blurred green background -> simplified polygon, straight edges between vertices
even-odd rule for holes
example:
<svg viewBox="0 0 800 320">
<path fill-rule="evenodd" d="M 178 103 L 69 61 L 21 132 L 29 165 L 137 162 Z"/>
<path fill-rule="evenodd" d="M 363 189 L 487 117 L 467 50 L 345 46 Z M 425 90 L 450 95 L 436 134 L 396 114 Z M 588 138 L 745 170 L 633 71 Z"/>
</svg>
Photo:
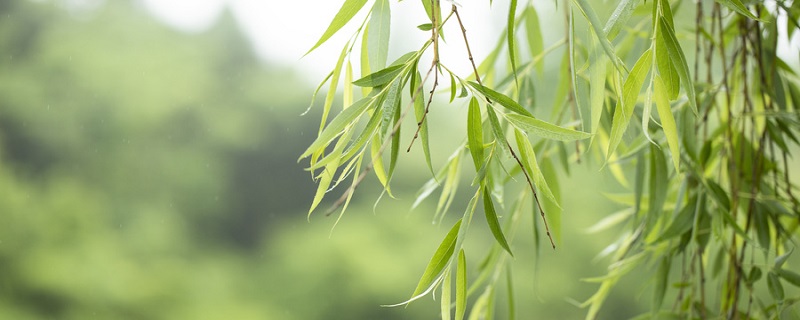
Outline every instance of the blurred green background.
<svg viewBox="0 0 800 320">
<path fill-rule="evenodd" d="M 331 230 L 335 218 L 305 217 L 316 186 L 297 158 L 318 132 L 319 107 L 302 117 L 314 88 L 295 71 L 258 58 L 230 12 L 225 12 L 208 31 L 184 34 L 157 21 L 135 1 L 107 1 L 85 12 L 71 10 L 60 1 L 0 1 L 0 319 L 435 319 L 439 305 L 428 296 L 404 309 L 380 307 L 407 299 L 438 243 L 452 224 L 431 225 L 432 202 L 410 211 L 415 191 L 430 175 L 419 152 L 406 153 L 393 185 L 399 199 L 386 198 L 373 208 L 378 185 L 373 179 L 360 188 L 353 205 L 336 228 Z M 599 192 L 621 190 L 606 173 L 588 163 L 563 176 L 560 185 L 566 195 L 560 249 L 534 253 L 529 216 L 515 238 L 514 277 L 518 314 L 527 319 L 580 319 L 585 311 L 576 306 L 598 288 L 579 279 L 603 275 L 608 261 L 594 256 L 617 236 L 613 231 L 588 235 L 585 228 L 619 208 L 605 200 Z M 616 288 L 600 315 L 604 320 L 631 317 L 647 310 L 652 282 L 633 273 Z M 432 128 L 432 136 L 444 137 L 434 143 L 434 165 L 442 165 L 462 137 L 447 137 L 454 125 L 446 112 L 433 112 L 429 121 L 443 123 Z M 478 218 L 467 255 L 470 267 L 474 269 L 494 239 Z M 467 201 L 456 200 L 450 217 L 459 216 Z M 444 106 L 463 117 L 461 105 Z M 504 306 L 497 309 L 499 319 L 506 313 Z"/>
</svg>

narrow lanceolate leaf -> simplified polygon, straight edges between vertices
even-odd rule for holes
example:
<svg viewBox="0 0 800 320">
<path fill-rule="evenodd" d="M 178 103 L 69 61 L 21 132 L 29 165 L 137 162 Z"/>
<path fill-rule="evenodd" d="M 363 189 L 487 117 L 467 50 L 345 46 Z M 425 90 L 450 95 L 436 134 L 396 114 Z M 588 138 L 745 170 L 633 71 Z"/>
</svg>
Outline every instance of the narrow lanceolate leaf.
<svg viewBox="0 0 800 320">
<path fill-rule="evenodd" d="M 596 134 L 600 124 L 600 120 L 604 106 L 606 75 L 607 58 L 597 50 L 592 50 L 596 52 L 593 54 L 594 60 L 590 67 L 590 80 L 591 78 L 590 95 L 591 121 L 591 133 Z"/>
<path fill-rule="evenodd" d="M 419 94 L 414 101 L 414 111 L 416 120 L 419 124 L 420 128 L 419 136 L 423 151 L 426 163 L 432 174 L 434 172 L 432 164 L 429 144 L 428 133 L 428 125 L 427 121 L 422 121 L 424 117 L 425 109 L 424 94 Z M 422 76 L 417 71 L 415 80 L 420 81 Z"/>
<path fill-rule="evenodd" d="M 482 85 L 471 81 L 467 83 L 483 95 L 490 100 L 498 103 L 504 107 L 514 112 L 531 117 L 533 116 L 529 111 L 524 108 L 518 103 L 506 95 L 502 94 Z"/>
<path fill-rule="evenodd" d="M 606 35 L 608 39 L 613 40 L 631 16 L 639 1 L 629 0 L 621 0 L 612 14 L 604 27 L 603 31 Z"/>
<path fill-rule="evenodd" d="M 566 141 L 571 141 L 585 139 L 591 137 L 591 134 L 562 127 L 537 119 L 533 117 L 515 114 L 506 114 L 505 117 L 513 126 L 521 130 L 540 137 L 553 140 Z"/>
<path fill-rule="evenodd" d="M 670 256 L 666 255 L 661 260 L 656 276 L 656 283 L 653 301 L 653 315 L 657 314 L 658 310 L 660 309 L 663 302 L 667 287 L 671 263 Z"/>
<path fill-rule="evenodd" d="M 736 12 L 749 18 L 756 20 L 760 20 L 753 13 L 749 11 L 745 5 L 739 0 L 717 0 L 717 2 Z"/>
<path fill-rule="evenodd" d="M 679 75 L 682 86 L 686 92 L 689 103 L 696 116 L 697 113 L 696 95 L 693 82 L 691 78 L 685 56 L 677 40 L 673 31 L 668 24 L 663 18 L 659 18 L 659 35 L 663 34 L 665 44 L 669 52 L 669 56 Z"/>
<path fill-rule="evenodd" d="M 656 36 L 656 47 L 655 49 L 658 72 L 663 81 L 664 86 L 667 90 L 669 100 L 675 100 L 680 92 L 680 77 L 670 57 L 669 51 L 664 40 L 664 36 L 659 29 L 658 33 Z"/>
<path fill-rule="evenodd" d="M 490 192 L 489 192 L 488 188 L 484 188 L 484 212 L 486 217 L 487 223 L 493 235 L 500 246 L 513 256 L 513 254 L 510 249 L 499 222 L 496 211 L 494 207 Z"/>
<path fill-rule="evenodd" d="M 387 84 L 395 78 L 403 69 L 404 65 L 393 65 L 375 72 L 353 82 L 353 84 L 363 87 L 375 87 Z"/>
<path fill-rule="evenodd" d="M 475 166 L 476 171 L 479 171 L 483 164 L 483 142 L 482 123 L 480 107 L 477 99 L 473 97 L 470 102 L 469 106 L 467 127 L 468 131 L 468 144 Z"/>
<path fill-rule="evenodd" d="M 461 226 L 462 220 L 458 220 L 445 237 L 429 262 L 412 296 L 413 299 L 422 293 L 435 282 L 437 278 L 449 261 L 455 251 L 455 247 L 457 236 Z"/>
<path fill-rule="evenodd" d="M 537 56 L 544 50 L 542 34 L 538 15 L 534 6 L 530 4 L 526 9 L 524 13 L 527 40 L 531 56 Z M 539 74 L 542 74 L 544 70 L 544 59 L 539 59 L 535 66 Z"/>
<path fill-rule="evenodd" d="M 583 15 L 587 18 L 591 28 L 601 45 L 601 46 L 608 57 L 614 64 L 616 68 L 620 70 L 623 69 L 623 64 L 615 52 L 613 46 L 608 39 L 605 32 L 602 29 L 601 22 L 595 11 L 592 9 L 587 0 L 573 0 L 581 11 Z"/>
<path fill-rule="evenodd" d="M 451 269 L 447 268 L 444 272 L 443 277 L 443 282 L 441 288 L 441 300 L 440 304 L 441 318 L 443 320 L 447 320 L 451 319 L 451 302 L 452 298 L 451 295 L 451 291 L 452 283 L 451 285 L 452 278 Z"/>
<path fill-rule="evenodd" d="M 615 151 L 621 140 L 624 133 L 627 128 L 633 114 L 638 97 L 652 63 L 651 54 L 651 50 L 646 50 L 636 63 L 625 81 L 623 88 L 622 100 L 617 105 L 617 109 L 614 114 L 608 149 L 608 157 Z"/>
<path fill-rule="evenodd" d="M 784 298 L 784 290 L 779 278 L 774 272 L 768 272 L 767 283 L 769 291 L 773 298 L 781 302 Z"/>
<path fill-rule="evenodd" d="M 525 134 L 518 130 L 514 130 L 516 143 L 520 151 L 520 160 L 523 164 L 524 168 L 532 179 L 533 183 L 540 194 L 551 200 L 558 205 L 558 202 L 547 183 L 537 162 L 533 147 Z M 549 212 L 545 214 L 549 216 Z"/>
<path fill-rule="evenodd" d="M 459 252 L 457 265 L 456 278 L 456 295 L 455 316 L 454 320 L 459 320 L 463 319 L 465 313 L 466 307 L 467 283 L 466 274 L 467 276 L 466 261 L 464 251 L 462 248 Z"/>
<path fill-rule="evenodd" d="M 666 160 L 661 149 L 654 145 L 650 145 L 650 171 L 649 192 L 648 215 L 654 217 L 659 216 L 662 211 L 662 208 L 666 199 L 669 184 L 664 182 L 668 180 L 667 173 Z"/>
<path fill-rule="evenodd" d="M 374 105 L 374 97 L 368 96 L 357 101 L 334 118 L 324 129 L 317 138 L 303 153 L 299 158 L 302 159 L 307 157 L 318 150 L 323 150 L 329 143 L 331 141 L 342 133 L 345 127 L 358 119 L 370 106 Z"/>
<path fill-rule="evenodd" d="M 325 42 L 338 31 L 357 14 L 366 3 L 368 0 L 346 0 L 326 30 L 314 46 L 306 52 L 306 55 L 321 45 Z"/>
<path fill-rule="evenodd" d="M 373 6 L 368 27 L 368 51 L 370 68 L 377 70 L 383 69 L 386 65 L 388 53 L 390 35 L 391 15 L 390 8 L 388 0 L 377 0 Z"/>
<path fill-rule="evenodd" d="M 501 149 L 508 151 L 508 145 L 506 137 L 504 131 L 494 110 L 490 107 L 486 108 L 493 134 L 497 143 L 499 144 Z"/>
<path fill-rule="evenodd" d="M 556 201 L 555 202 L 548 198 L 541 199 L 542 201 L 543 208 L 548 215 L 548 224 L 552 230 L 555 241 L 560 243 L 561 239 L 561 221 L 562 209 L 559 205 L 562 199 L 561 196 L 561 191 L 558 178 L 558 175 L 552 158 L 543 158 L 541 162 L 541 169 L 544 178 L 551 190 Z"/>
<path fill-rule="evenodd" d="M 776 272 L 779 276 L 790 283 L 795 286 L 800 287 L 800 274 L 797 273 L 793 271 L 785 269 L 777 269 Z"/>
<path fill-rule="evenodd" d="M 516 16 L 517 0 L 511 0 L 509 10 L 507 21 L 507 43 L 512 70 L 517 88 L 519 87 L 519 83 L 517 78 L 516 67 L 516 54 L 515 43 L 515 20 Z"/>
<path fill-rule="evenodd" d="M 668 145 L 672 156 L 672 162 L 677 172 L 679 170 L 680 158 L 680 150 L 677 127 L 674 117 L 672 113 L 668 97 L 668 89 L 666 89 L 661 77 L 656 75 L 655 80 L 655 100 L 662 128 L 667 140 Z"/>
</svg>

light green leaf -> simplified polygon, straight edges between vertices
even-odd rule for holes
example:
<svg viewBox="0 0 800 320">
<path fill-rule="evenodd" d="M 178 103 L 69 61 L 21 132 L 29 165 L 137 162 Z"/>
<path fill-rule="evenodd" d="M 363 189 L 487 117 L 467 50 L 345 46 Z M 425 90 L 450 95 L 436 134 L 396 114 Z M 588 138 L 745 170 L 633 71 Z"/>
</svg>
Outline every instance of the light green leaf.
<svg viewBox="0 0 800 320">
<path fill-rule="evenodd" d="M 538 14 L 534 6 L 530 4 L 526 9 L 524 13 L 525 18 L 526 33 L 530 54 L 535 57 L 544 51 L 543 40 Z M 538 73 L 542 75 L 544 68 L 544 59 L 539 59 L 535 65 Z"/>
<path fill-rule="evenodd" d="M 371 69 L 383 69 L 386 65 L 387 60 L 390 35 L 391 17 L 389 2 L 388 0 L 377 0 L 373 6 L 372 11 L 367 29 L 369 62 Z"/>
<path fill-rule="evenodd" d="M 321 45 L 325 42 L 353 18 L 360 10 L 366 4 L 367 0 L 346 0 L 326 30 L 314 46 L 306 52 L 306 55 Z"/>
<path fill-rule="evenodd" d="M 431 155 L 430 151 L 428 133 L 428 125 L 427 121 L 423 121 L 424 116 L 425 112 L 425 103 L 423 94 L 419 94 L 416 98 L 414 102 L 414 109 L 415 117 L 417 122 L 420 127 L 419 136 L 423 151 L 426 163 L 429 169 L 432 173 L 434 172 L 431 159 Z M 415 76 L 418 81 L 421 80 L 421 76 L 418 71 Z"/>
<path fill-rule="evenodd" d="M 652 314 L 655 315 L 661 307 L 663 302 L 667 287 L 671 263 L 670 255 L 665 255 L 661 260 L 656 276 L 656 283 L 654 295 L 653 304 Z"/>
<path fill-rule="evenodd" d="M 354 122 L 370 107 L 374 105 L 375 100 L 368 96 L 357 101 L 351 106 L 344 110 L 331 121 L 324 129 L 317 138 L 303 153 L 299 158 L 302 159 L 307 157 L 318 150 L 323 150 L 327 144 L 343 132 L 345 127 Z"/>
<path fill-rule="evenodd" d="M 497 216 L 489 190 L 486 187 L 484 190 L 484 212 L 486 217 L 487 223 L 494 237 L 500 246 L 508 252 L 512 257 L 513 255 L 507 241 L 504 235 Z"/>
<path fill-rule="evenodd" d="M 452 103 L 456 95 L 456 90 L 457 88 L 455 79 L 453 73 L 451 73 L 453 72 L 449 73 L 450 77 L 450 98 L 449 102 Z"/>
<path fill-rule="evenodd" d="M 768 272 L 767 283 L 769 291 L 773 298 L 781 302 L 784 298 L 784 290 L 779 278 L 774 272 Z"/>
<path fill-rule="evenodd" d="M 659 216 L 663 209 L 663 206 L 666 199 L 669 184 L 664 182 L 669 180 L 667 174 L 666 160 L 661 149 L 655 145 L 650 145 L 650 169 L 648 215 L 654 217 Z"/>
<path fill-rule="evenodd" d="M 562 202 L 561 191 L 558 178 L 559 176 L 553 163 L 553 159 L 544 157 L 541 162 L 541 166 L 542 174 L 550 189 L 553 194 L 555 201 L 548 198 L 541 199 L 543 208 L 546 212 L 548 217 L 548 223 L 556 242 L 561 242 L 561 222 L 562 208 L 558 205 Z"/>
<path fill-rule="evenodd" d="M 631 16 L 639 1 L 629 0 L 621 0 L 617 5 L 617 6 L 604 27 L 603 31 L 609 40 L 613 40 L 622 28 L 627 22 Z"/>
<path fill-rule="evenodd" d="M 774 267 L 774 268 L 779 269 L 783 266 L 789 257 L 793 252 L 793 249 L 775 258 Z"/>
<path fill-rule="evenodd" d="M 680 77 L 672 62 L 671 58 L 664 39 L 664 34 L 658 29 L 656 37 L 656 43 L 655 47 L 656 57 L 656 61 L 658 68 L 659 75 L 663 80 L 664 87 L 667 89 L 668 97 L 670 101 L 676 99 L 680 91 Z"/>
<path fill-rule="evenodd" d="M 631 72 L 623 85 L 623 92 L 621 102 L 618 101 L 616 110 L 613 117 L 609 144 L 607 154 L 610 157 L 621 141 L 623 135 L 627 128 L 633 114 L 638 97 L 648 72 L 652 64 L 651 54 L 651 50 L 646 50 L 635 64 Z"/>
<path fill-rule="evenodd" d="M 696 96 L 693 82 L 691 78 L 685 56 L 672 29 L 668 25 L 666 21 L 661 17 L 659 20 L 659 29 L 664 36 L 664 42 L 666 46 L 673 64 L 675 66 L 681 81 L 682 86 L 686 92 L 689 103 L 696 116 L 698 112 L 697 109 Z"/>
<path fill-rule="evenodd" d="M 655 100 L 662 128 L 666 137 L 669 148 L 672 155 L 672 162 L 677 172 L 679 170 L 680 158 L 680 150 L 677 127 L 676 124 L 667 95 L 667 90 L 660 76 L 655 76 Z"/>
<path fill-rule="evenodd" d="M 459 219 L 445 237 L 429 262 L 417 286 L 412 295 L 412 299 L 422 293 L 435 282 L 437 278 L 453 255 L 458 234 L 462 221 L 463 220 Z"/>
<path fill-rule="evenodd" d="M 495 138 L 501 149 L 508 151 L 508 143 L 504 131 L 494 110 L 490 108 L 486 108 L 493 134 Z"/>
<path fill-rule="evenodd" d="M 592 50 L 596 53 L 593 54 L 594 60 L 590 67 L 590 80 L 591 78 L 590 95 L 591 121 L 591 133 L 596 134 L 599 128 L 602 114 L 604 107 L 606 76 L 607 58 L 597 50 Z"/>
<path fill-rule="evenodd" d="M 475 82 L 469 81 L 470 86 L 471 86 L 490 100 L 498 103 L 504 107 L 514 112 L 531 117 L 533 116 L 529 111 L 524 108 L 518 103 L 512 99 L 507 96 Z"/>
<path fill-rule="evenodd" d="M 381 146 L 383 141 L 379 135 L 374 135 L 373 140 L 371 144 L 371 155 L 370 153 L 372 159 L 373 171 L 376 176 L 386 192 L 387 192 L 391 195 L 391 190 L 389 182 L 391 177 L 387 173 L 385 168 L 383 159 L 380 153 Z"/>
<path fill-rule="evenodd" d="M 515 37 L 515 20 L 516 16 L 517 0 L 511 0 L 508 14 L 507 23 L 507 43 L 510 61 L 511 62 L 512 70 L 517 88 L 519 87 L 519 83 L 517 78 L 516 67 L 516 60 Z"/>
<path fill-rule="evenodd" d="M 505 117 L 514 127 L 534 135 L 547 139 L 563 141 L 571 141 L 585 139 L 591 137 L 591 134 L 562 127 L 537 119 L 533 117 L 515 114 L 506 114 Z"/>
<path fill-rule="evenodd" d="M 583 15 L 587 18 L 590 26 L 595 35 L 609 59 L 613 62 L 615 67 L 620 71 L 624 68 L 624 65 L 616 54 L 613 46 L 608 39 L 605 32 L 601 28 L 601 22 L 595 11 L 592 9 L 587 0 L 573 0 L 581 11 Z"/>
<path fill-rule="evenodd" d="M 452 301 L 451 292 L 451 288 L 452 286 L 451 281 L 452 276 L 449 268 L 444 271 L 443 278 L 443 282 L 441 288 L 441 300 L 440 304 L 441 318 L 443 320 L 447 320 L 451 319 L 451 312 L 450 314 L 451 306 L 451 299 Z"/>
<path fill-rule="evenodd" d="M 693 225 L 695 212 L 694 207 L 697 200 L 692 200 L 684 207 L 683 207 L 676 217 L 672 221 L 668 228 L 663 232 L 655 242 L 665 241 L 681 235 L 689 231 Z"/>
<path fill-rule="evenodd" d="M 513 281 L 511 265 L 507 265 L 506 274 L 507 299 L 508 301 L 508 314 L 507 319 L 512 320 L 516 320 L 515 296 L 513 286 L 514 281 Z"/>
<path fill-rule="evenodd" d="M 551 200 L 558 205 L 557 200 L 548 185 L 538 164 L 534 150 L 525 134 L 518 130 L 514 130 L 516 143 L 520 151 L 520 160 L 523 164 L 524 168 L 530 177 L 533 183 L 540 194 Z M 549 212 L 544 214 L 549 215 Z"/>
<path fill-rule="evenodd" d="M 755 20 L 761 20 L 757 17 L 750 11 L 747 8 L 740 0 L 717 0 L 717 2 L 736 12 L 749 18 Z"/>
<path fill-rule="evenodd" d="M 387 84 L 388 83 L 393 80 L 396 76 L 402 72 L 404 65 L 393 65 L 375 72 L 353 82 L 353 84 L 363 87 L 375 87 Z"/>
<path fill-rule="evenodd" d="M 467 274 L 465 254 L 463 249 L 459 250 L 458 258 L 456 276 L 456 293 L 455 320 L 459 320 L 463 319 L 465 312 L 466 308 L 467 288 Z"/>
<path fill-rule="evenodd" d="M 467 128 L 468 132 L 468 144 L 475 166 L 476 171 L 480 170 L 483 164 L 483 159 L 484 155 L 483 148 L 483 142 L 482 123 L 480 107 L 477 99 L 474 96 L 470 101 L 469 107 Z"/>
</svg>

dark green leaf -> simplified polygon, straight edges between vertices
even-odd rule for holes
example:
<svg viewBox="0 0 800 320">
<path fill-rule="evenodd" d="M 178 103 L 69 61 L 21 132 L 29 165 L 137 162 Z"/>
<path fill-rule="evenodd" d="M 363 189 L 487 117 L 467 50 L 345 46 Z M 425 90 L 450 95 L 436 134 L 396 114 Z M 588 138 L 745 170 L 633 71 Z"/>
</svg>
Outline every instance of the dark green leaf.
<svg viewBox="0 0 800 320">
<path fill-rule="evenodd" d="M 790 283 L 795 286 L 800 287 L 800 274 L 796 273 L 796 272 L 784 269 L 779 269 L 775 271 L 779 276 Z"/>
<path fill-rule="evenodd" d="M 490 192 L 489 192 L 488 188 L 484 188 L 484 212 L 486 217 L 487 223 L 492 233 L 496 240 L 509 254 L 513 256 L 513 254 L 511 251 L 498 220 L 497 214 L 494 207 Z"/>
<path fill-rule="evenodd" d="M 480 107 L 477 99 L 474 96 L 470 101 L 469 107 L 467 128 L 468 132 L 468 144 L 475 166 L 476 171 L 480 170 L 484 162 L 483 142 L 482 123 Z"/>
<path fill-rule="evenodd" d="M 777 275 L 773 272 L 768 272 L 767 283 L 769 291 L 773 298 L 781 302 L 784 298 L 784 290 L 780 281 Z"/>
<path fill-rule="evenodd" d="M 514 112 L 531 117 L 533 116 L 532 114 L 515 101 L 507 96 L 495 91 L 475 82 L 468 82 L 471 86 L 490 100 L 496 102 L 500 104 L 504 107 Z"/>
</svg>

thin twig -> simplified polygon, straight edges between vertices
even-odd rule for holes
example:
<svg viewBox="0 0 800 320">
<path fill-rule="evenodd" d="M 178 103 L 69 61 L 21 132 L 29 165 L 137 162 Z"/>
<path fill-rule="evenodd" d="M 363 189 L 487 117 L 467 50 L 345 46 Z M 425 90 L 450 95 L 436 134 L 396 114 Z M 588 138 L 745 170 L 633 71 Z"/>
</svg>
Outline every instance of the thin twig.
<svg viewBox="0 0 800 320">
<path fill-rule="evenodd" d="M 433 59 L 431 67 L 431 70 L 437 69 L 434 75 L 434 81 L 425 110 L 420 120 L 417 124 L 417 128 L 406 151 L 409 153 L 420 132 L 429 112 L 431 103 L 432 103 L 434 93 L 438 85 L 438 76 L 439 72 L 438 68 L 439 62 L 438 40 L 439 36 L 439 21 L 437 21 L 436 16 L 437 8 L 439 8 L 439 0 L 431 0 L 431 16 L 430 18 L 432 23 L 431 34 L 431 40 L 433 43 Z"/>
</svg>

